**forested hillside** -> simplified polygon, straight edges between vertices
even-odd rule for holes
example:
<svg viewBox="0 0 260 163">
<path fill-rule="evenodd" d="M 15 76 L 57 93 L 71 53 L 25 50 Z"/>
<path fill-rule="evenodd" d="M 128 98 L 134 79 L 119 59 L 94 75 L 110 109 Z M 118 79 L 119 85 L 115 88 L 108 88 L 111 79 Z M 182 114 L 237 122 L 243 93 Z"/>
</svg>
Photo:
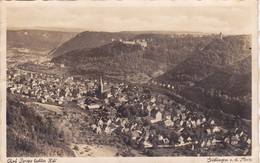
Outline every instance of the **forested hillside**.
<svg viewBox="0 0 260 163">
<path fill-rule="evenodd" d="M 247 36 L 228 36 L 223 38 L 223 40 L 219 39 L 214 40 L 206 46 L 199 49 L 197 53 L 163 75 L 157 78 L 158 81 L 166 81 L 174 85 L 178 85 L 179 91 L 183 96 L 193 101 L 204 105 L 210 108 L 219 109 L 229 113 L 245 117 L 250 118 L 251 114 L 251 40 L 250 42 L 251 37 Z"/>
<path fill-rule="evenodd" d="M 251 44 L 250 37 L 242 35 L 240 36 L 228 36 L 221 39 L 215 39 L 207 44 L 203 46 L 198 47 L 197 51 L 194 51 L 194 55 L 184 61 L 177 66 L 170 70 L 162 76 L 158 77 L 158 80 L 167 80 L 171 81 L 174 80 L 183 81 L 187 80 L 192 81 L 197 81 L 207 77 L 215 73 L 221 69 L 225 69 L 225 67 L 233 64 L 245 58 L 251 55 Z"/>
<path fill-rule="evenodd" d="M 61 157 L 65 157 L 74 156 L 73 151 L 68 148 L 65 143 L 61 141 L 62 139 L 53 124 L 51 120 L 42 115 L 39 111 L 39 108 L 32 107 L 28 107 L 28 105 L 25 105 L 23 99 L 17 96 L 9 95 L 7 97 L 7 156 L 10 157 L 26 157 L 24 156 L 30 157 L 35 156 L 33 157 L 39 156 L 38 157 L 42 156 L 57 157 L 57 156 Z"/>
<path fill-rule="evenodd" d="M 133 73 L 143 73 L 146 75 L 151 76 L 158 71 L 165 71 L 177 65 L 194 54 L 194 53 L 200 46 L 204 46 L 218 36 L 214 35 L 197 36 L 189 35 L 160 34 L 140 34 L 128 40 L 114 41 L 111 43 L 90 49 L 89 48 L 74 50 L 53 58 L 52 61 L 56 63 L 62 63 L 66 66 L 72 67 L 71 70 L 75 73 L 85 74 L 89 72 L 96 72 L 98 71 L 103 74 L 123 74 L 127 75 Z M 66 43 L 73 42 L 73 39 Z"/>
<path fill-rule="evenodd" d="M 166 64 L 170 66 L 175 66 L 177 65 L 189 57 L 195 55 L 197 49 L 208 44 L 210 42 L 215 38 L 218 36 L 214 35 L 194 36 L 189 34 L 183 35 L 176 35 L 148 34 L 141 34 L 143 35 L 139 35 L 135 38 L 140 39 L 144 39 L 149 41 L 147 48 L 144 53 L 144 58 L 152 60 L 156 62 L 162 63 Z"/>
<path fill-rule="evenodd" d="M 60 46 L 54 49 L 50 52 L 50 57 L 56 57 L 76 49 L 89 49 L 97 47 L 110 43 L 114 40 L 120 40 L 118 39 L 126 40 L 130 38 L 135 36 L 135 34 L 131 33 L 121 33 L 99 32 L 92 32 L 87 31 L 80 33 Z"/>
</svg>

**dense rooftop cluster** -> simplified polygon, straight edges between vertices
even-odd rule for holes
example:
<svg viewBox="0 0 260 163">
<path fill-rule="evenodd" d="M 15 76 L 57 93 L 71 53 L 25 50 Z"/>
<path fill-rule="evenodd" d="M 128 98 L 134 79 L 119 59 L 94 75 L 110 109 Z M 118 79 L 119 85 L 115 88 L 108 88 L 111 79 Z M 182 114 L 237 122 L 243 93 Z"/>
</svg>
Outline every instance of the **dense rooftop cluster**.
<svg viewBox="0 0 260 163">
<path fill-rule="evenodd" d="M 229 147 L 235 149 L 241 153 L 238 155 L 247 155 L 251 147 L 251 140 L 248 132 L 237 128 L 230 130 L 227 129 L 215 119 L 199 110 L 189 108 L 182 104 L 176 102 L 165 95 L 153 91 L 147 87 L 141 85 L 125 83 L 116 83 L 110 84 L 106 82 L 101 82 L 97 79 L 89 79 L 51 75 L 42 73 L 35 73 L 12 69 L 7 70 L 8 86 L 8 92 L 15 94 L 19 94 L 27 98 L 34 99 L 41 103 L 46 103 L 64 106 L 69 102 L 74 102 L 80 107 L 89 111 L 96 121 L 89 122 L 89 129 L 100 135 L 112 134 L 121 135 L 125 143 L 130 146 L 142 150 L 148 148 L 178 148 L 183 146 L 187 146 L 198 155 L 201 150 L 211 150 L 214 146 L 221 147 Z M 168 88 L 172 89 L 173 87 L 169 85 Z"/>
</svg>

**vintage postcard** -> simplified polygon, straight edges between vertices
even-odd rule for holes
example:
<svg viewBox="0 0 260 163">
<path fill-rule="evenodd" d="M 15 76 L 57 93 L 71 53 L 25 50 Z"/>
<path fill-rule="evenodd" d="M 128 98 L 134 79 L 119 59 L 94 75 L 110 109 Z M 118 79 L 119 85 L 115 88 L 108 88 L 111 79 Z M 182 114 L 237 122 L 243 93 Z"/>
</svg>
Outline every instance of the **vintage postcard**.
<svg viewBox="0 0 260 163">
<path fill-rule="evenodd" d="M 86 162 L 174 162 L 210 162 L 214 163 L 235 162 L 258 162 L 258 35 L 257 28 L 258 0 L 240 1 L 123 1 L 47 1 L 1 1 L 1 142 L 1 161 L 9 163 Z"/>
</svg>

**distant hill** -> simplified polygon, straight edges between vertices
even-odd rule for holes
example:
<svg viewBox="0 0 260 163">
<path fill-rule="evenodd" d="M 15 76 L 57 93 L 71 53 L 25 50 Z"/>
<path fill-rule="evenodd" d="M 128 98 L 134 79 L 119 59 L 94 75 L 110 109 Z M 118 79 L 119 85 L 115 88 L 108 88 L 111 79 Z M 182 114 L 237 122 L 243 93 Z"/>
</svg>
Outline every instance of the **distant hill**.
<svg viewBox="0 0 260 163">
<path fill-rule="evenodd" d="M 99 74 L 108 75 L 123 75 L 136 73 L 141 72 L 149 73 L 150 74 L 158 68 L 152 61 L 143 58 L 143 49 L 141 45 L 126 44 L 118 41 L 115 41 L 98 47 L 90 49 L 74 50 L 59 56 L 52 59 L 53 62 L 63 64 L 70 68 L 70 74 L 80 74 L 84 75 L 89 74 L 101 75 Z"/>
<path fill-rule="evenodd" d="M 251 94 L 251 56 L 248 56 L 242 60 L 232 64 L 224 68 L 205 79 L 200 81 L 196 84 L 196 86 L 204 88 L 206 90 L 210 90 L 212 89 L 220 91 L 223 94 L 233 97 L 244 96 Z"/>
<path fill-rule="evenodd" d="M 7 49 L 16 48 L 21 48 L 36 51 L 49 51 L 55 48 L 61 44 L 67 41 L 77 34 L 74 32 L 64 32 L 54 31 L 34 30 L 7 30 Z"/>
<path fill-rule="evenodd" d="M 143 39 L 148 41 L 148 45 L 145 51 L 144 52 L 144 58 L 152 60 L 156 62 L 164 63 L 171 67 L 177 65 L 189 57 L 194 55 L 195 50 L 201 46 L 205 46 L 206 45 L 218 36 L 216 35 L 198 35 L 200 36 L 190 34 L 186 34 L 182 35 L 177 33 L 178 34 L 172 33 L 174 34 L 141 34 L 137 36 L 136 35 L 136 39 Z"/>
<path fill-rule="evenodd" d="M 171 83 L 177 86 L 177 91 L 186 98 L 196 103 L 201 104 L 209 108 L 218 109 L 222 110 L 225 112 L 241 116 L 245 118 L 251 118 L 251 36 L 227 36 L 222 39 L 216 39 L 209 43 L 208 45 L 200 47 L 194 51 L 194 55 L 184 61 L 161 76 L 157 77 L 157 81 Z"/>
<path fill-rule="evenodd" d="M 239 36 L 228 36 L 223 38 L 223 40 L 219 39 L 215 39 L 213 40 L 205 46 L 202 45 L 195 50 L 192 56 L 181 63 L 169 71 L 165 74 L 157 78 L 158 80 L 163 81 L 170 81 L 168 82 L 175 81 L 191 81 L 195 82 L 205 78 L 215 73 L 221 69 L 226 68 L 224 67 L 232 64 L 241 60 L 251 55 L 251 40 L 250 36 L 241 35 Z"/>
<path fill-rule="evenodd" d="M 120 55 L 124 53 L 130 53 L 136 51 L 141 50 L 141 46 L 137 45 L 131 45 L 125 44 L 117 41 L 104 45 L 103 45 L 97 48 L 88 49 L 88 48 L 80 50 L 74 50 L 67 53 L 63 55 L 53 58 L 53 61 L 61 63 L 65 63 L 66 65 L 75 64 L 75 62 L 79 64 L 82 63 L 83 65 L 86 61 L 87 60 L 83 60 L 88 57 L 93 58 L 101 58 L 101 57 L 105 58 L 109 58 L 114 57 L 118 55 Z"/>
<path fill-rule="evenodd" d="M 97 47 L 110 43 L 114 40 L 118 40 L 121 39 L 126 40 L 135 36 L 135 34 L 134 33 L 124 32 L 115 33 L 105 32 L 94 32 L 86 31 L 76 35 L 76 36 L 64 43 L 56 49 L 52 49 L 52 51 L 50 51 L 50 57 L 56 57 L 76 49 L 89 49 Z"/>
<path fill-rule="evenodd" d="M 215 35 L 195 36 L 187 34 L 186 35 L 166 34 L 162 34 L 146 33 L 138 34 L 138 32 L 121 32 L 121 33 L 114 33 L 114 37 L 112 33 L 106 34 L 114 38 L 113 41 L 99 47 L 79 49 L 73 50 L 55 57 L 55 52 L 52 61 L 70 67 L 71 71 L 76 74 L 85 74 L 98 72 L 104 74 L 130 75 L 136 73 L 140 73 L 151 77 L 159 71 L 165 71 L 176 65 L 177 65 L 192 55 L 199 45 L 205 45 L 212 41 L 217 36 Z M 86 37 L 76 36 L 76 37 L 64 44 L 64 45 L 70 42 L 74 42 L 73 40 Z M 123 37 L 125 38 L 114 39 L 122 35 L 122 33 L 126 34 L 130 38 Z M 97 44 L 93 40 L 92 45 L 97 47 Z M 131 33 L 131 37 L 128 35 Z"/>
</svg>

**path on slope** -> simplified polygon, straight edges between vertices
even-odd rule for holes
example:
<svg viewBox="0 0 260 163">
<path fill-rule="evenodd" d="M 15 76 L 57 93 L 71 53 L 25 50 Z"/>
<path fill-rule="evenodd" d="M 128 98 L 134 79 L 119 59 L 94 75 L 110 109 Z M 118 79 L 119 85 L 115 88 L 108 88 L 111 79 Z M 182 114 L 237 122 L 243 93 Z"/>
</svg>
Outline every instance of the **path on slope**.
<svg viewBox="0 0 260 163">
<path fill-rule="evenodd" d="M 118 152 L 118 149 L 113 147 L 101 145 L 95 145 L 77 144 L 71 144 L 70 148 L 73 150 L 77 158 L 78 157 L 115 157 L 117 152 Z M 73 148 L 75 147 L 76 145 L 78 149 Z"/>
</svg>

